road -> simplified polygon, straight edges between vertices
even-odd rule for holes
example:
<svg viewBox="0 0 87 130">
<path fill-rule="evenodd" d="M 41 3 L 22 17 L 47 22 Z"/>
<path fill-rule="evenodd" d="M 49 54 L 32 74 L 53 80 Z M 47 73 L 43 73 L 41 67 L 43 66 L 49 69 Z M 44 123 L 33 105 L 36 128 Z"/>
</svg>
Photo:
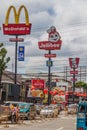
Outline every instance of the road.
<svg viewBox="0 0 87 130">
<path fill-rule="evenodd" d="M 57 118 L 46 119 L 48 118 L 44 119 L 41 120 L 39 119 L 32 121 L 25 121 L 22 123 L 15 125 L 8 125 L 8 130 L 12 130 L 10 129 L 17 130 L 76 130 L 76 116 L 74 115 L 70 115 L 66 116 L 63 114 L 62 114 Z M 3 129 L 5 128 L 4 126 Z"/>
</svg>

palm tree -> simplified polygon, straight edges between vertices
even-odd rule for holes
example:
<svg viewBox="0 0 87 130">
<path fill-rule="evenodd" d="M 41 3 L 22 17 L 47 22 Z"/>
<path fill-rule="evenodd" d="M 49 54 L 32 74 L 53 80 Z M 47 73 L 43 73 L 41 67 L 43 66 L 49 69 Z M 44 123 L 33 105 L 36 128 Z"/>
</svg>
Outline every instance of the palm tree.
<svg viewBox="0 0 87 130">
<path fill-rule="evenodd" d="M 1 84 L 2 76 L 4 71 L 7 67 L 7 63 L 10 61 L 10 57 L 6 57 L 7 53 L 7 50 L 3 47 L 3 43 L 0 43 L 0 88 L 2 88 Z"/>
</svg>

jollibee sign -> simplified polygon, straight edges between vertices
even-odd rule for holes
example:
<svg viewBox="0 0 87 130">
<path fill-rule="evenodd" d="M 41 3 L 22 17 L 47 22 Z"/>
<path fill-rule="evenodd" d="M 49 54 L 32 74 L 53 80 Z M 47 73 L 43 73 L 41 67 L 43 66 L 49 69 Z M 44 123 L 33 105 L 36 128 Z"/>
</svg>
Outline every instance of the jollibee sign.
<svg viewBox="0 0 87 130">
<path fill-rule="evenodd" d="M 59 34 L 54 26 L 51 27 L 51 28 L 47 30 L 47 31 L 49 35 L 48 41 L 42 41 L 38 42 L 39 49 L 48 50 L 60 50 L 61 48 L 62 41 L 61 40 L 60 34 Z"/>
<path fill-rule="evenodd" d="M 61 42 L 57 42 L 53 43 L 49 41 L 40 41 L 42 42 L 38 42 L 39 48 L 39 49 L 48 50 L 56 50 L 60 49 L 61 45 Z"/>
<path fill-rule="evenodd" d="M 23 35 L 30 34 L 31 30 L 31 25 L 33 24 L 29 23 L 29 21 L 28 12 L 25 6 L 24 5 L 20 6 L 19 10 L 17 11 L 19 12 L 17 12 L 15 7 L 13 5 L 9 7 L 7 11 L 5 22 L 5 24 L 3 24 L 3 33 L 6 35 Z M 13 9 L 15 22 L 16 23 L 8 24 L 9 20 L 9 16 L 12 9 Z M 26 19 L 25 23 L 19 23 L 20 15 L 21 12 L 23 8 L 24 9 L 25 15 L 25 21 Z"/>
</svg>

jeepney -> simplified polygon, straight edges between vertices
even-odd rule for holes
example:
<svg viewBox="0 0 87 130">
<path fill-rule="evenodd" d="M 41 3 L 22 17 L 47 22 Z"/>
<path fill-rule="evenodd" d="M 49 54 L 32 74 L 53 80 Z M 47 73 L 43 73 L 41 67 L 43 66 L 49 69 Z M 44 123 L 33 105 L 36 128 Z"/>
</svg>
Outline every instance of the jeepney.
<svg viewBox="0 0 87 130">
<path fill-rule="evenodd" d="M 76 129 L 77 130 L 87 130 L 87 101 L 80 101 L 78 106 L 77 115 Z"/>
</svg>

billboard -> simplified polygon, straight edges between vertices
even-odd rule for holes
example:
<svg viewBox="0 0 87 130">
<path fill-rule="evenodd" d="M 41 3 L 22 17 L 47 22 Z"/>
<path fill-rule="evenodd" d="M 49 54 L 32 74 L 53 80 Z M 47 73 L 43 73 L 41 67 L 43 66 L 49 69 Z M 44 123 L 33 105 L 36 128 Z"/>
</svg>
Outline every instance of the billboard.
<svg viewBox="0 0 87 130">
<path fill-rule="evenodd" d="M 44 87 L 45 83 L 43 79 L 33 79 L 32 82 L 32 86 L 36 87 L 34 88 L 37 89 L 44 89 Z"/>
<path fill-rule="evenodd" d="M 17 13 L 15 6 L 14 8 L 14 6 L 10 6 L 7 11 L 5 22 L 5 24 L 3 24 L 3 33 L 6 35 L 23 35 L 30 34 L 31 30 L 31 25 L 33 24 L 29 23 L 29 21 L 28 12 L 25 6 L 23 5 L 22 6 L 21 5 L 19 9 Z M 15 23 L 9 24 L 8 25 L 9 17 L 10 13 L 13 8 L 13 10 L 15 19 Z M 25 21 L 26 19 L 25 23 L 19 23 L 20 15 L 20 14 L 22 10 L 23 9 L 24 9 L 25 15 Z"/>
<path fill-rule="evenodd" d="M 44 98 L 44 91 L 43 93 L 44 87 L 44 80 L 42 79 L 33 79 L 31 82 L 31 87 L 29 87 L 27 95 L 27 97 L 36 97 L 34 98 L 38 97 L 36 98 L 40 97 L 38 98 Z"/>
</svg>

